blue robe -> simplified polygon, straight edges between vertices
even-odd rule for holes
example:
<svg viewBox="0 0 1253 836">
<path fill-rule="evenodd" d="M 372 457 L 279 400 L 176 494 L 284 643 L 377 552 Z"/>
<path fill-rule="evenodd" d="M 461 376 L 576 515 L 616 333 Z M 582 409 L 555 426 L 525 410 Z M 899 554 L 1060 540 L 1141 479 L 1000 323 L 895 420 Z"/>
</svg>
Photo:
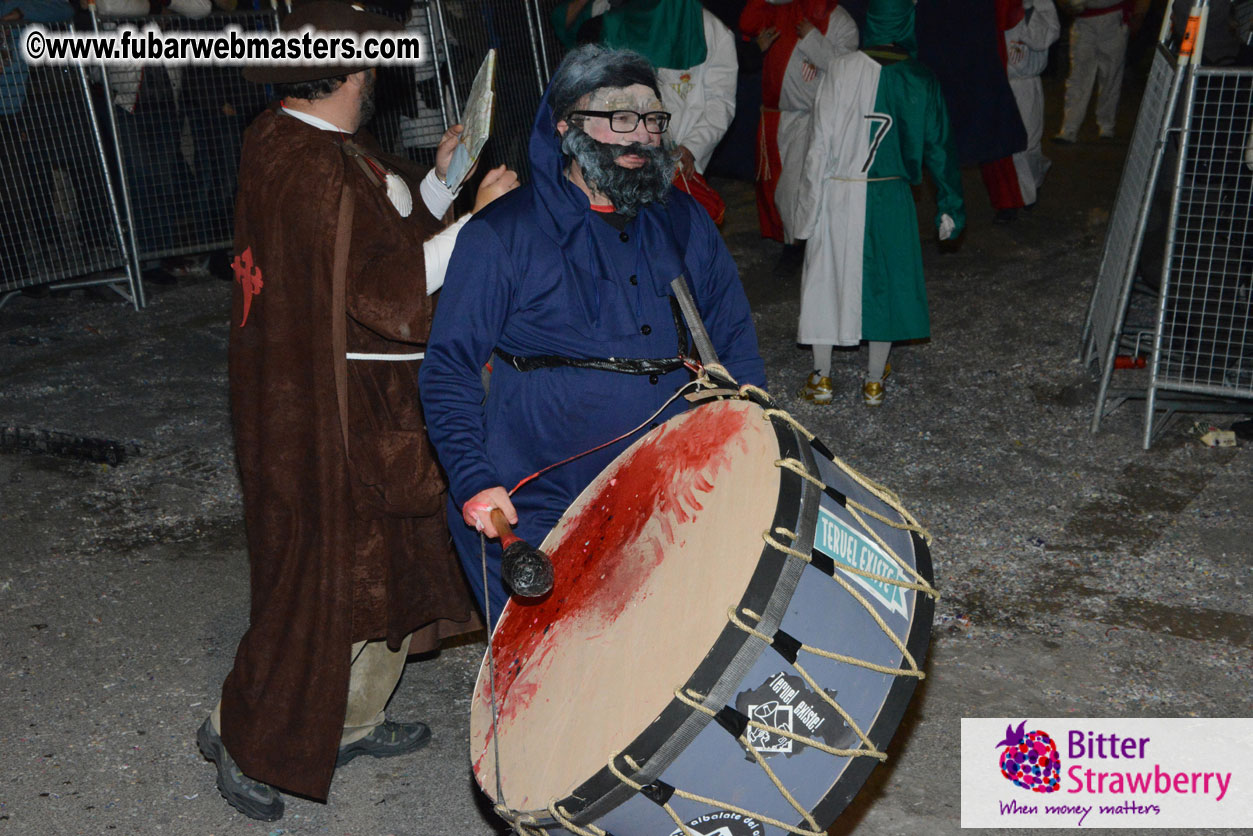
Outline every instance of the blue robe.
<svg viewBox="0 0 1253 836">
<path fill-rule="evenodd" d="M 997 26 L 994 0 L 926 0 L 918 4 L 916 23 L 918 49 L 916 57 L 936 75 L 947 102 L 954 144 L 960 164 L 967 165 L 996 161 L 1027 148 L 1027 135 L 998 48 L 1004 37 Z"/>
<path fill-rule="evenodd" d="M 510 192 L 479 212 L 458 234 L 420 373 L 420 389 L 429 436 L 448 475 L 450 526 L 461 561 L 482 606 L 483 588 L 479 533 L 461 523 L 461 506 L 476 493 L 498 485 L 510 490 L 525 476 L 619 436 L 644 421 L 691 378 L 685 369 L 658 376 L 641 376 L 564 366 L 520 372 L 491 353 L 498 348 L 520 357 L 547 355 L 578 358 L 676 358 L 679 338 L 672 313 L 670 282 L 684 272 L 721 362 L 739 382 L 764 386 L 765 378 L 752 318 L 735 263 L 706 212 L 687 195 L 671 187 L 667 203 L 647 205 L 621 232 L 596 215 L 584 193 L 567 179 L 547 95 L 540 106 L 529 143 L 533 183 Z M 520 518 L 514 532 L 536 547 L 584 487 L 637 435 L 552 470 L 525 485 L 511 498 Z M 499 576 L 501 550 L 495 540 L 487 543 L 491 619 L 497 618 L 508 596 Z M 490 394 L 485 401 L 480 370 L 491 360 Z M 681 398 L 653 421 L 662 422 L 688 405 Z"/>
</svg>

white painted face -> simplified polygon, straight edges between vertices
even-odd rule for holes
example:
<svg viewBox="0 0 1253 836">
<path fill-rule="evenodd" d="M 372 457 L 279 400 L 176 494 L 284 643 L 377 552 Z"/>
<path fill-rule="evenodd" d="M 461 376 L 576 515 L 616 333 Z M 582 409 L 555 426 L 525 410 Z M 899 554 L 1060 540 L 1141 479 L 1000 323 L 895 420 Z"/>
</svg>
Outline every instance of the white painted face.
<svg viewBox="0 0 1253 836">
<path fill-rule="evenodd" d="M 578 109 L 600 111 L 628 110 L 641 114 L 665 109 L 652 88 L 642 84 L 635 84 L 624 88 L 601 88 L 588 95 Z M 623 133 L 612 131 L 608 117 L 590 116 L 582 118 L 581 128 L 590 136 L 601 143 L 619 145 L 637 143 L 659 146 L 663 135 L 648 133 L 642 119 L 631 132 Z M 636 155 L 624 155 L 616 160 L 619 165 L 629 168 L 637 168 L 645 164 L 645 159 Z"/>
</svg>

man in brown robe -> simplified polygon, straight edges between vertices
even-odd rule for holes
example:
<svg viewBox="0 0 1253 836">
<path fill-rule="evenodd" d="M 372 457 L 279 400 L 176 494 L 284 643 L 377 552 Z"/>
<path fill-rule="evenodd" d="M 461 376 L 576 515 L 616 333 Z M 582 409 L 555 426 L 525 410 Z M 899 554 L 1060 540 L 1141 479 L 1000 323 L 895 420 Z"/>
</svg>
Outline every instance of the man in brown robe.
<svg viewBox="0 0 1253 836">
<path fill-rule="evenodd" d="M 197 733 L 201 750 L 217 767 L 217 785 L 228 802 L 252 818 L 271 821 L 283 816 L 280 790 L 325 801 L 334 769 L 359 755 L 385 757 L 413 751 L 430 740 L 425 724 L 387 721 L 383 712 L 408 655 L 434 649 L 442 638 L 478 627 L 445 524 L 445 484 L 427 440 L 418 394 L 417 373 L 433 310 L 431 293 L 442 280 L 447 239 L 464 221 L 443 230 L 453 195 L 442 183 L 459 130 L 445 134 L 432 178 L 381 152 L 358 128 L 370 118 L 374 70 L 365 67 L 273 65 L 244 71 L 251 81 L 273 83 L 284 100 L 258 117 L 244 136 L 236 210 L 235 279 L 229 365 L 232 418 L 242 487 L 251 572 L 250 627 L 241 641 L 218 706 Z M 312 0 L 285 19 L 282 28 L 364 32 L 400 29 L 393 21 L 333 0 Z M 502 168 L 486 174 L 475 209 L 517 184 L 516 176 Z"/>
</svg>

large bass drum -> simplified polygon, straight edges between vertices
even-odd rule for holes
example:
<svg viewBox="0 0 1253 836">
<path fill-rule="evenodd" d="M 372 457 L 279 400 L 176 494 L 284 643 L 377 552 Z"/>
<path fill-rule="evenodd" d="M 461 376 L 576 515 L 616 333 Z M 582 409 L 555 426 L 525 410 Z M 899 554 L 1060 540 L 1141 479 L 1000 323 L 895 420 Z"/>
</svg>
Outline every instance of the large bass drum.
<svg viewBox="0 0 1253 836">
<path fill-rule="evenodd" d="M 471 756 L 475 777 L 501 814 L 522 833 L 756 836 L 823 833 L 850 801 L 883 755 L 922 673 L 935 597 L 925 533 L 891 493 L 849 469 L 784 413 L 763 402 L 729 398 L 704 402 L 652 430 L 620 455 L 575 501 L 541 546 L 554 560 L 555 589 L 539 601 L 512 599 L 501 615 L 477 681 L 471 713 Z"/>
</svg>

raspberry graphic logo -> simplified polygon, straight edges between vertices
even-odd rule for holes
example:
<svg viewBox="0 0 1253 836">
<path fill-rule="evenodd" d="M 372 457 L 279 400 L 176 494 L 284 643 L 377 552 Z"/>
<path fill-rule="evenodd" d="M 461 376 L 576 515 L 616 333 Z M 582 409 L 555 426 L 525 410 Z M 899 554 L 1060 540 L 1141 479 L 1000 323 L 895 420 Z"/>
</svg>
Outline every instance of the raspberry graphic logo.
<svg viewBox="0 0 1253 836">
<path fill-rule="evenodd" d="M 1057 747 L 1051 736 L 1041 730 L 1025 731 L 1025 719 L 1015 730 L 1011 725 L 1007 726 L 1005 739 L 996 745 L 1005 747 L 1000 754 L 1000 769 L 1005 778 L 1015 784 L 1033 792 L 1046 793 L 1056 792 L 1059 788 L 1060 770 L 1060 760 Z"/>
</svg>

